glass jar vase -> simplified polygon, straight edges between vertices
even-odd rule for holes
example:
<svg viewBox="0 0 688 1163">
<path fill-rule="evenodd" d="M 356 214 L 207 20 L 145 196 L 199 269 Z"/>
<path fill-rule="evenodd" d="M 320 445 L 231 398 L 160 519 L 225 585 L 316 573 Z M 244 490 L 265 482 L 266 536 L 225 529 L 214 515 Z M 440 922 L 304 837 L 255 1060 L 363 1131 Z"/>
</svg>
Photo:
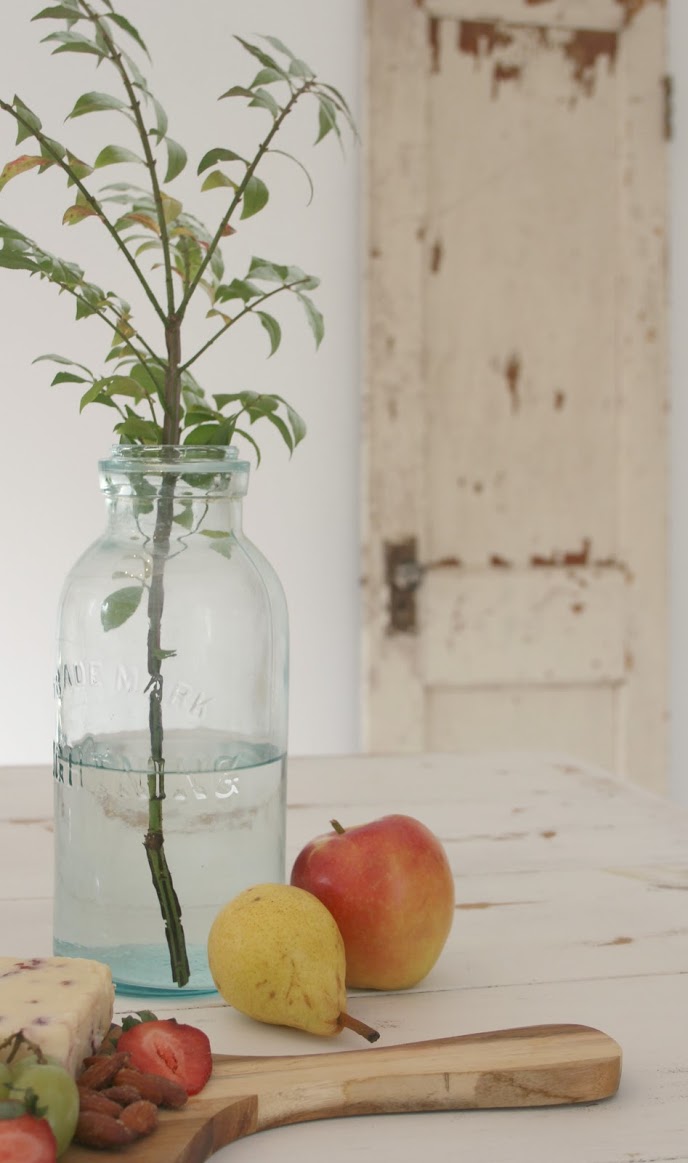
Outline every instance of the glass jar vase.
<svg viewBox="0 0 688 1163">
<path fill-rule="evenodd" d="M 288 663 L 288 626 L 284 594 L 274 570 L 242 532 L 242 501 L 247 489 L 248 467 L 233 448 L 118 446 L 98 465 L 109 518 L 105 532 L 78 560 L 67 577 L 60 602 L 56 677 L 57 727 L 54 761 L 55 819 L 54 953 L 95 958 L 109 964 L 119 989 L 135 993 L 208 992 L 214 989 L 206 958 L 206 938 L 218 908 L 251 883 L 284 880 Z"/>
</svg>

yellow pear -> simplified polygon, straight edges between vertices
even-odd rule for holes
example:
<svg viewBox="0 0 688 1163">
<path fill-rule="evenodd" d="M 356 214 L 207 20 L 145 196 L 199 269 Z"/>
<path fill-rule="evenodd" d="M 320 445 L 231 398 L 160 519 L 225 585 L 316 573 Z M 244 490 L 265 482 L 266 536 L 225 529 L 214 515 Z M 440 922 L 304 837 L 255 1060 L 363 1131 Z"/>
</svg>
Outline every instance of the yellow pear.
<svg viewBox="0 0 688 1163">
<path fill-rule="evenodd" d="M 346 1014 L 345 967 L 344 944 L 336 922 L 327 908 L 311 893 L 296 887 L 280 884 L 260 884 L 243 891 L 220 910 L 213 923 L 208 937 L 208 957 L 211 974 L 222 997 L 237 1010 L 259 1021 L 298 1028 L 319 1035 L 337 1035 L 346 1024 L 372 1041 L 379 1037 L 374 1030 Z"/>
</svg>

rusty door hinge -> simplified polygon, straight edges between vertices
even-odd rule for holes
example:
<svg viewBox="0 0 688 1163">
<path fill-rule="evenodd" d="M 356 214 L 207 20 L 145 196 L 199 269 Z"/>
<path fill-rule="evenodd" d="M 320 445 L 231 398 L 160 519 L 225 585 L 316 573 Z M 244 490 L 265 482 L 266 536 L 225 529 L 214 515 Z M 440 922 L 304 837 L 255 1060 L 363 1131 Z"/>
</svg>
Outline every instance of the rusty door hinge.
<svg viewBox="0 0 688 1163">
<path fill-rule="evenodd" d="M 418 562 L 417 543 L 416 537 L 410 537 L 395 543 L 386 542 L 384 547 L 385 557 L 385 579 L 389 593 L 388 611 L 389 615 L 387 629 L 390 634 L 403 633 L 418 633 L 416 593 L 427 571 L 436 569 L 461 566 L 461 561 L 456 557 L 447 557 L 424 563 Z"/>
</svg>

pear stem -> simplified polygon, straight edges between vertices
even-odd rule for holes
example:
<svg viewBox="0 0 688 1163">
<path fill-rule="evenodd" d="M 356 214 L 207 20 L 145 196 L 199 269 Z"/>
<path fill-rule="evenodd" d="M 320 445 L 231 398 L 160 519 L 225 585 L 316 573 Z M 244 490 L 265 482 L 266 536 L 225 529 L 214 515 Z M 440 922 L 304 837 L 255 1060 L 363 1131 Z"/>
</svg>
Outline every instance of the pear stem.
<svg viewBox="0 0 688 1163">
<path fill-rule="evenodd" d="M 370 1043 L 377 1041 L 380 1036 L 379 1032 L 360 1020 L 353 1017 L 346 1012 L 342 1011 L 339 1015 L 338 1020 L 340 1027 L 346 1027 L 363 1037 Z"/>
<path fill-rule="evenodd" d="M 337 834 L 344 834 L 346 829 L 340 824 L 338 820 L 333 819 L 329 822 Z"/>
</svg>

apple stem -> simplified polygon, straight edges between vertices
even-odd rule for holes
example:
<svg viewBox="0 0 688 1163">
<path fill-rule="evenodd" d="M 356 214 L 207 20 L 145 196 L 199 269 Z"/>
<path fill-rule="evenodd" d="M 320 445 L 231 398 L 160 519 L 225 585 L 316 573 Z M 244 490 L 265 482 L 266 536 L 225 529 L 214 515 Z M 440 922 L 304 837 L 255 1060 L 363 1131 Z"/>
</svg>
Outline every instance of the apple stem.
<svg viewBox="0 0 688 1163">
<path fill-rule="evenodd" d="M 339 834 L 343 834 L 345 832 L 345 828 L 340 824 L 338 820 L 332 819 L 330 823 L 335 832 Z"/>
<path fill-rule="evenodd" d="M 360 1020 L 353 1017 L 345 1012 L 340 1012 L 338 1019 L 340 1026 L 348 1028 L 363 1037 L 368 1041 L 372 1043 L 378 1040 L 380 1036 L 379 1032 Z"/>
</svg>

